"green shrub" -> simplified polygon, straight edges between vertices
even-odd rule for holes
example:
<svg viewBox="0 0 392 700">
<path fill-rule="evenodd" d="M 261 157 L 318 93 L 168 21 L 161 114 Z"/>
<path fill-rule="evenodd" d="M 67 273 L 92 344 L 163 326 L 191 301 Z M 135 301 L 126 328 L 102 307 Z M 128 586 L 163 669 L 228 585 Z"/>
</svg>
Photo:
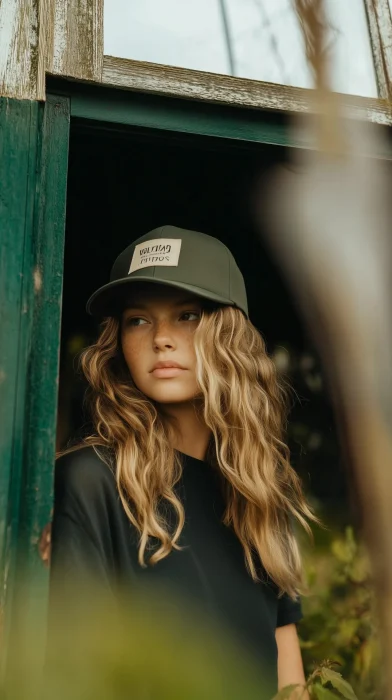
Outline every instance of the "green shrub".
<svg viewBox="0 0 392 700">
<path fill-rule="evenodd" d="M 344 677 L 353 687 L 359 699 L 378 700 L 382 698 L 381 657 L 375 607 L 375 600 L 371 581 L 369 562 L 363 547 L 357 540 L 351 527 L 347 527 L 343 536 L 332 536 L 327 548 L 315 548 L 306 563 L 310 593 L 303 601 L 304 618 L 299 627 L 299 632 L 306 673 L 309 677 L 314 667 L 326 659 L 337 662 Z"/>
</svg>

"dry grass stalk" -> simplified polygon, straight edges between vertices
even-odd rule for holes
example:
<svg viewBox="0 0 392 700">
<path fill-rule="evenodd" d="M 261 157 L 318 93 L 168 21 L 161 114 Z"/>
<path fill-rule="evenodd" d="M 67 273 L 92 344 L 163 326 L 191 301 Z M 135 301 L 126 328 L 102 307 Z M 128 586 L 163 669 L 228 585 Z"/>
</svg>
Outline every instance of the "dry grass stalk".
<svg viewBox="0 0 392 700">
<path fill-rule="evenodd" d="M 347 121 L 341 118 L 340 97 L 329 90 L 328 55 L 325 49 L 327 24 L 322 0 L 294 0 L 303 32 L 307 56 L 315 76 L 316 88 L 311 98 L 316 101 L 315 125 L 317 152 L 292 155 L 301 168 L 301 175 L 281 172 L 272 195 L 272 246 L 291 283 L 325 362 L 353 467 L 361 503 L 365 535 L 372 562 L 383 637 L 388 685 L 387 696 L 392 699 L 392 373 L 390 367 L 390 351 L 392 343 L 391 258 L 390 227 L 391 223 L 390 190 L 390 172 L 385 162 L 363 157 L 363 152 L 381 153 L 383 148 L 381 134 L 370 125 L 351 122 L 347 131 Z"/>
<path fill-rule="evenodd" d="M 311 93 L 310 98 L 314 103 L 314 110 L 318 116 L 315 125 L 317 146 L 321 151 L 339 153 L 345 150 L 343 134 L 339 125 L 339 110 L 340 106 L 338 96 L 330 90 L 330 74 L 329 53 L 327 47 L 327 33 L 329 28 L 323 0 L 293 0 L 303 36 L 306 56 L 314 77 L 315 85 L 315 90 Z"/>
</svg>

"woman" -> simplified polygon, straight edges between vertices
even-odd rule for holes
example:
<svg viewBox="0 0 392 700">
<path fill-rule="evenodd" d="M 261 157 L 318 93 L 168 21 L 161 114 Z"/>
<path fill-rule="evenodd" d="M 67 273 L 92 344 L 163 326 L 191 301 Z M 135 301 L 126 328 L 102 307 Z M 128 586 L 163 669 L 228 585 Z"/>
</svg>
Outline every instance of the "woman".
<svg viewBox="0 0 392 700">
<path fill-rule="evenodd" d="M 93 574 L 95 581 L 145 585 L 161 583 L 227 625 L 248 651 L 277 671 L 279 687 L 305 681 L 296 628 L 302 612 L 298 597 L 302 584 L 301 558 L 291 525 L 295 520 L 309 530 L 306 518 L 315 519 L 302 494 L 299 480 L 289 463 L 288 450 L 283 440 L 284 396 L 261 337 L 249 320 L 244 280 L 229 250 L 216 238 L 166 225 L 143 236 L 123 251 L 113 265 L 110 282 L 94 293 L 87 304 L 89 313 L 105 318 L 98 342 L 83 352 L 82 367 L 89 384 L 89 399 L 95 433 L 57 460 L 52 547 L 53 581 L 60 570 L 72 580 L 79 574 Z"/>
</svg>

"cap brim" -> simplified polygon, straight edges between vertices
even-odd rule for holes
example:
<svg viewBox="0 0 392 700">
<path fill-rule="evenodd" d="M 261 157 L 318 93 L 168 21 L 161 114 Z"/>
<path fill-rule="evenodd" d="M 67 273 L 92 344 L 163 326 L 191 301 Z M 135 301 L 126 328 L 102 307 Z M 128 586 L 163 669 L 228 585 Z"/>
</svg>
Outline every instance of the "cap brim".
<svg viewBox="0 0 392 700">
<path fill-rule="evenodd" d="M 124 296 L 126 288 L 142 282 L 154 284 L 158 284 L 181 289 L 200 297 L 224 305 L 237 306 L 233 301 L 202 288 L 182 282 L 165 280 L 143 276 L 121 279 L 109 283 L 98 289 L 89 299 L 86 306 L 86 310 L 90 315 L 98 317 L 115 316 L 120 312 L 123 306 Z M 247 317 L 248 315 L 247 310 L 241 309 Z"/>
</svg>

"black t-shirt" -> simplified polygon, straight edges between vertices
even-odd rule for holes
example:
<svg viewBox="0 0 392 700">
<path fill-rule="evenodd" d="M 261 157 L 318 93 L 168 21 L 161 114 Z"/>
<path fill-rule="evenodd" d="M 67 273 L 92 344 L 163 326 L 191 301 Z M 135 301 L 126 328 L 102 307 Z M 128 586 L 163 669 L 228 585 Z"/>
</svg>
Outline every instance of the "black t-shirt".
<svg viewBox="0 0 392 700">
<path fill-rule="evenodd" d="M 185 547 L 180 551 L 174 550 L 156 565 L 143 568 L 138 564 L 138 534 L 128 518 L 120 500 L 113 472 L 99 457 L 93 448 L 87 447 L 61 457 L 56 463 L 55 476 L 55 499 L 52 535 L 52 582 L 58 569 L 77 585 L 78 576 L 88 572 L 97 581 L 109 586 L 116 581 L 126 582 L 127 586 L 153 586 L 162 584 L 184 600 L 188 600 L 205 612 L 207 617 L 222 621 L 248 654 L 277 671 L 277 651 L 275 637 L 276 627 L 298 622 L 302 617 L 300 601 L 294 602 L 286 595 L 278 599 L 278 589 L 270 583 L 254 582 L 246 568 L 243 549 L 233 530 L 223 524 L 224 499 L 218 475 L 206 462 L 183 455 L 183 474 L 175 489 L 185 508 L 185 523 L 179 543 Z"/>
</svg>

